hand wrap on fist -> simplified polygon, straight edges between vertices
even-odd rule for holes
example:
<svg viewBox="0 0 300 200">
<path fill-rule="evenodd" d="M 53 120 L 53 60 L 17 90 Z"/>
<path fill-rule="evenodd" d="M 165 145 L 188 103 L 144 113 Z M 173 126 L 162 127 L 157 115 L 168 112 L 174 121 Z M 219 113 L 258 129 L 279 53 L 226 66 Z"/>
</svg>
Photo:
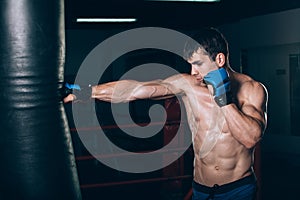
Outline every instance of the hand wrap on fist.
<svg viewBox="0 0 300 200">
<path fill-rule="evenodd" d="M 228 75 L 225 69 L 223 68 L 219 68 L 219 69 L 209 72 L 204 78 L 205 83 L 208 85 L 212 85 L 214 91 L 213 94 L 215 102 L 221 107 L 222 107 L 231 103 L 232 103 L 232 98 L 230 82 Z"/>
<path fill-rule="evenodd" d="M 91 85 L 85 86 L 80 86 L 77 84 L 64 83 L 60 93 L 61 93 L 61 95 L 62 99 L 66 97 L 70 94 L 72 94 L 74 95 L 76 99 L 74 100 L 85 101 L 90 100 L 92 91 Z"/>
</svg>

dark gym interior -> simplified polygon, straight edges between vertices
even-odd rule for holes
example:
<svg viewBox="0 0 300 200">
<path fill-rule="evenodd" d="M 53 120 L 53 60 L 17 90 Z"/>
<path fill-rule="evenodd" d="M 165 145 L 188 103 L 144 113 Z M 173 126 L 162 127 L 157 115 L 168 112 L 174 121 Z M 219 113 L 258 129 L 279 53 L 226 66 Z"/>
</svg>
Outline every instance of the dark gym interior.
<svg viewBox="0 0 300 200">
<path fill-rule="evenodd" d="M 171 29 L 188 35 L 196 32 L 199 27 L 212 26 L 218 28 L 227 38 L 229 45 L 231 67 L 236 71 L 250 75 L 265 85 L 269 93 L 268 112 L 268 125 L 263 137 L 256 148 L 254 164 L 259 183 L 258 200 L 299 199 L 300 177 L 300 129 L 298 125 L 300 112 L 300 0 L 277 1 L 269 0 L 222 0 L 215 2 L 189 2 L 138 0 L 111 0 L 106 2 L 101 0 L 55 0 L 63 4 L 61 12 L 54 9 L 56 13 L 64 12 L 63 25 L 58 27 L 64 30 L 65 54 L 62 78 L 67 82 L 74 82 L 81 65 L 94 48 L 109 38 L 124 31 L 144 27 L 159 27 Z M 99 130 L 90 119 L 86 119 L 86 127 L 76 127 L 74 120 L 74 112 L 72 103 L 63 105 L 68 125 L 56 128 L 70 130 L 70 142 L 74 152 L 79 189 L 83 200 L 113 200 L 122 199 L 139 200 L 191 200 L 190 190 L 193 177 L 193 151 L 190 146 L 178 159 L 162 169 L 143 173 L 131 173 L 116 170 L 102 163 L 87 150 L 78 134 L 78 128 L 87 134 Z M 179 128 L 178 121 L 182 120 L 178 108 L 179 100 L 175 98 L 167 100 L 139 100 L 129 104 L 130 115 L 135 123 L 149 124 L 149 107 L 158 103 L 167 109 L 167 122 L 157 135 L 146 139 L 135 139 L 124 134 L 113 119 L 110 109 L 110 104 L 96 100 L 93 104 L 80 102 L 80 115 L 94 111 L 99 119 L 101 117 L 101 126 L 104 132 L 115 144 L 134 152 L 146 152 L 161 148 L 172 140 Z M 19 164 L 18 170 L 23 172 L 22 180 L 31 178 L 26 176 L 26 170 L 35 171 L 30 165 L 21 168 L 22 164 L 13 160 L 14 156 L 7 156 L 15 146 L 9 146 L 5 142 L 14 140 L 7 133 L 15 130 L 17 125 L 10 125 L 12 112 L 16 119 L 20 119 L 21 126 L 26 128 L 30 120 L 23 120 L 36 115 L 22 116 L 26 109 L 16 106 L 14 99 L 8 103 L 22 112 L 14 113 L 4 104 L 0 107 L 3 112 L 0 118 L 6 137 L 0 142 L 2 163 L 10 163 L 0 167 L 5 181 L 9 180 L 9 185 L 1 180 L 0 198 L 7 199 L 7 190 L 14 198 L 13 191 L 19 189 L 10 187 L 18 178 L 7 167 Z M 189 66 L 181 60 L 165 52 L 153 52 L 151 49 L 131 52 L 115 60 L 99 78 L 99 83 L 119 80 L 123 74 L 138 65 L 149 63 L 162 63 L 169 66 L 180 72 L 189 72 Z M 17 64 L 17 70 L 6 70 L 8 56 L 12 64 L 15 58 L 20 59 L 19 52 L 9 48 L 9 52 L 17 53 L 7 56 L 7 41 L 18 41 L 6 38 L 16 33 L 23 35 L 18 31 L 22 23 L 26 24 L 26 18 L 19 26 L 11 26 L 6 22 L 2 22 L 0 28 L 5 32 L 1 38 L 1 73 L 12 76 L 1 75 L 1 99 L 6 99 L 9 91 L 23 92 L 23 90 L 6 90 L 7 85 L 21 82 L 26 79 L 14 79 L 23 65 L 22 61 Z M 92 22 L 78 22 L 77 18 L 136 18 L 135 22 L 116 23 Z M 42 166 L 42 174 L 55 177 L 71 173 L 63 167 L 64 172 L 51 172 L 52 164 Z M 0 0 L 2 14 L 8 12 L 9 5 L 19 0 Z M 25 0 L 20 0 L 20 6 L 29 9 L 37 9 Z M 49 187 L 55 189 L 54 179 L 49 178 L 50 182 Z M 35 33 L 37 38 L 53 36 Z M 39 61 L 39 56 L 44 49 L 39 49 L 35 59 Z M 25 136 L 19 129 L 17 140 Z M 49 163 L 59 161 L 49 155 Z M 36 74 L 25 73 L 25 77 L 35 77 Z M 32 29 L 38 32 L 39 26 L 37 22 Z M 48 0 L 49 10 L 52 10 L 52 0 Z M 58 61 L 46 65 L 61 65 Z M 46 145 L 47 141 L 40 140 L 41 146 Z M 56 163 L 56 165 L 73 165 L 69 163 Z M 92 145 L 102 145 L 94 141 L 90 141 Z M 32 185 L 28 185 L 28 192 L 40 189 L 29 189 Z M 27 43 L 28 49 L 36 44 Z M 48 146 L 49 152 L 56 146 Z M 53 40 L 46 39 L 43 41 L 51 43 Z M 47 118 L 48 111 L 42 111 Z M 109 51 L 117 51 L 115 46 Z M 47 92 L 55 92 L 52 87 Z M 125 155 L 106 155 L 116 157 Z M 49 29 L 53 28 L 49 20 Z M 47 125 L 42 130 L 47 132 Z M 59 185 L 68 184 L 62 181 Z M 60 188 L 57 193 L 64 192 Z M 13 15 L 18 17 L 18 11 Z M 27 152 L 25 147 L 21 152 Z M 44 177 L 39 177 L 41 183 Z M 42 158 L 36 162 L 43 162 Z M 16 29 L 7 29 L 8 26 Z M 59 28 L 54 34 L 58 34 Z M 56 154 L 60 152 L 58 147 Z M 58 56 L 54 53 L 52 57 Z"/>
</svg>

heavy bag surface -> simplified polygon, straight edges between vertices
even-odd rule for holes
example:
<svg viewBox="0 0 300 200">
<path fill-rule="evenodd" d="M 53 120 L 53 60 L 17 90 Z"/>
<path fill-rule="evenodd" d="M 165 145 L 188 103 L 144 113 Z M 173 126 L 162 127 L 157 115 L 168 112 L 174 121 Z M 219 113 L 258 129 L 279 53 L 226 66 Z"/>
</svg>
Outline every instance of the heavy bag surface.
<svg viewBox="0 0 300 200">
<path fill-rule="evenodd" d="M 62 102 L 59 99 L 58 89 L 63 81 L 63 74 L 65 55 L 64 0 L 0 0 L 0 79 L 0 195 L 0 199 L 69 199 L 73 200 L 81 198 L 80 190 L 71 139 Z"/>
</svg>

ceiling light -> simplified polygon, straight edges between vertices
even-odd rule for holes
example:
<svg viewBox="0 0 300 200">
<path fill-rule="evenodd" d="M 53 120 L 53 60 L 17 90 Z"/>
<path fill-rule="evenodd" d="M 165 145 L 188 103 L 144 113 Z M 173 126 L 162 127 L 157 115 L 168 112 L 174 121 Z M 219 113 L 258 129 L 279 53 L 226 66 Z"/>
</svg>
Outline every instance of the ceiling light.
<svg viewBox="0 0 300 200">
<path fill-rule="evenodd" d="M 127 22 L 135 22 L 136 20 L 136 18 L 77 18 L 76 22 L 81 22 L 79 23 L 83 22 L 83 23 L 85 22 L 90 23 L 94 22 L 99 23 L 116 22 L 116 23 Z"/>
</svg>

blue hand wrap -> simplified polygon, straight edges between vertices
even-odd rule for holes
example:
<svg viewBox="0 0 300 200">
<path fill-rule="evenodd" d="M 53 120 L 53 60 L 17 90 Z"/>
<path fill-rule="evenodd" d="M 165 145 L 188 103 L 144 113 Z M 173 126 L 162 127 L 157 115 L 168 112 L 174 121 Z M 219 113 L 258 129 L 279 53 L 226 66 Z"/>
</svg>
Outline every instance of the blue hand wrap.
<svg viewBox="0 0 300 200">
<path fill-rule="evenodd" d="M 85 86 L 81 86 L 77 84 L 64 83 L 64 84 L 60 92 L 61 93 L 61 97 L 62 99 L 71 94 L 75 95 L 76 99 L 83 101 L 89 100 L 91 97 L 91 85 Z"/>
<path fill-rule="evenodd" d="M 223 68 L 219 68 L 219 69 L 209 72 L 204 78 L 205 83 L 213 86 L 214 91 L 213 95 L 216 102 L 220 107 L 230 104 L 232 101 L 230 82 L 228 75 L 225 69 Z"/>
<path fill-rule="evenodd" d="M 80 86 L 76 84 L 65 83 L 65 87 L 71 90 L 75 90 L 73 89 L 77 90 L 81 90 Z"/>
</svg>

